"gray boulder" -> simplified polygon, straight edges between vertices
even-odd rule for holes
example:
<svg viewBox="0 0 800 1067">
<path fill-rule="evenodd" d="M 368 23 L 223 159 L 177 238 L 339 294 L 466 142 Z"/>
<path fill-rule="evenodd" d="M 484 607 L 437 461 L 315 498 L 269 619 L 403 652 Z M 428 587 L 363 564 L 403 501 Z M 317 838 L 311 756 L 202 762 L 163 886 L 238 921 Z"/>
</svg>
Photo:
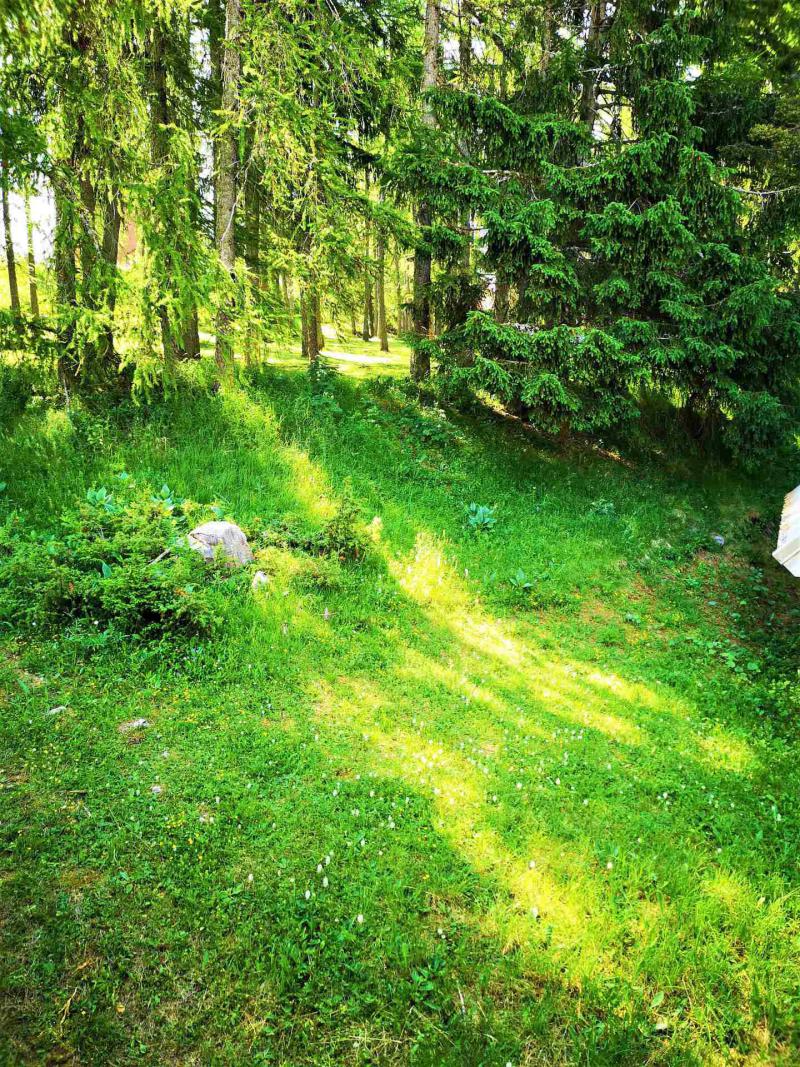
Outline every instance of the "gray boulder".
<svg viewBox="0 0 800 1067">
<path fill-rule="evenodd" d="M 234 566 L 242 565 L 252 562 L 254 557 L 244 533 L 235 523 L 224 521 L 210 521 L 195 527 L 188 535 L 189 546 L 209 561 L 213 560 L 218 552 Z"/>
</svg>

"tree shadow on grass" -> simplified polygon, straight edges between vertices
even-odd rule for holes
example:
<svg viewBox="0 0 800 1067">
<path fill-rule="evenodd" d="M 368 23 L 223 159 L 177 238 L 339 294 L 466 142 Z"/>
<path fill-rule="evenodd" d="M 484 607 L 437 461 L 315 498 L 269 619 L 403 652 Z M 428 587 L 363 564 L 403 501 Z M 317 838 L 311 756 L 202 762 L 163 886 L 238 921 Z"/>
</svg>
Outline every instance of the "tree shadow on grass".
<svg viewBox="0 0 800 1067">
<path fill-rule="evenodd" d="M 342 492 L 346 469 L 359 493 L 392 514 L 392 528 L 364 570 L 343 571 L 339 588 L 299 587 L 291 576 L 261 597 L 231 603 L 224 633 L 196 668 L 121 676 L 118 664 L 101 694 L 77 679 L 56 739 L 46 691 L 5 725 L 3 741 L 16 762 L 31 757 L 33 776 L 9 820 L 7 840 L 33 832 L 4 894 L 38 901 L 34 916 L 20 907 L 7 930 L 10 951 L 27 941 L 32 959 L 5 982 L 11 1032 L 26 1032 L 44 1048 L 58 1040 L 87 1061 L 143 1062 L 136 1041 L 162 1059 L 299 1063 L 684 1063 L 750 1046 L 766 1019 L 776 1042 L 788 1038 L 791 979 L 791 822 L 777 823 L 762 796 L 780 797 L 779 773 L 765 765 L 770 755 L 728 729 L 722 708 L 714 732 L 700 726 L 695 700 L 650 680 L 640 659 L 635 677 L 591 658 L 592 642 L 576 623 L 569 651 L 546 640 L 547 615 L 536 626 L 499 617 L 461 573 L 465 552 L 437 534 L 442 510 L 455 508 L 451 489 L 437 481 L 412 487 L 380 466 L 407 443 L 372 433 L 342 441 L 335 424 L 315 429 L 310 449 L 259 398 L 232 395 L 168 405 L 133 436 L 100 455 L 92 477 L 122 462 L 199 500 L 220 496 L 245 525 L 257 515 L 319 524 Z M 118 734 L 118 722 L 143 711 L 154 728 L 132 747 Z M 466 448 L 467 485 L 487 473 Z M 41 1020 L 33 1022 L 23 989 L 36 986 Z M 298 388 L 288 399 L 301 416 L 309 398 Z M 99 872 L 96 882 L 66 876 L 72 867 Z M 75 982 L 80 995 L 58 1023 Z M 377 440 L 386 452 L 367 462 Z"/>
</svg>

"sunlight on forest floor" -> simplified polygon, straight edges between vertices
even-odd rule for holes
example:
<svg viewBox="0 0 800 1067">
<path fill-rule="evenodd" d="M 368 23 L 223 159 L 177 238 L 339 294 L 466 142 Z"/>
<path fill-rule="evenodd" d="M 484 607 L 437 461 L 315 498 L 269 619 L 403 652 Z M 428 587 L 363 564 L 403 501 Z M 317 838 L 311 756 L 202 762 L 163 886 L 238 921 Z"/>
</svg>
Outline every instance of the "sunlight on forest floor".
<svg viewBox="0 0 800 1067">
<path fill-rule="evenodd" d="M 499 1064 L 774 1062 L 791 1043 L 798 973 L 797 761 L 793 741 L 761 716 L 768 692 L 746 661 L 764 658 L 775 636 L 763 620 L 796 607 L 796 590 L 781 574 L 743 562 L 770 551 L 758 528 L 738 526 L 742 497 L 758 509 L 760 487 L 731 484 L 724 493 L 587 454 L 565 456 L 509 430 L 499 450 L 480 421 L 432 418 L 397 392 L 370 393 L 378 344 L 348 344 L 333 383 L 339 413 L 313 413 L 296 350 L 263 369 L 251 387 L 168 401 L 127 426 L 99 416 L 76 434 L 68 419 L 31 416 L 7 437 L 5 479 L 15 506 L 43 520 L 121 471 L 200 501 L 220 501 L 242 525 L 289 520 L 313 531 L 329 520 L 346 489 L 381 530 L 363 563 L 353 566 L 288 547 L 253 547 L 270 584 L 252 593 L 246 575 L 214 587 L 221 634 L 177 649 L 67 629 L 50 641 L 8 640 L 0 676 L 4 857 L 0 872 L 0 948 L 6 961 L 0 1027 L 13 1036 L 13 1057 L 72 1056 L 78 1062 L 141 1063 L 152 1046 L 172 1062 Z M 690 547 L 696 526 L 726 531 L 731 547 L 713 560 Z M 466 525 L 466 505 L 472 500 L 497 506 L 497 528 L 478 534 Z M 667 541 L 671 555 L 650 563 Z"/>
</svg>

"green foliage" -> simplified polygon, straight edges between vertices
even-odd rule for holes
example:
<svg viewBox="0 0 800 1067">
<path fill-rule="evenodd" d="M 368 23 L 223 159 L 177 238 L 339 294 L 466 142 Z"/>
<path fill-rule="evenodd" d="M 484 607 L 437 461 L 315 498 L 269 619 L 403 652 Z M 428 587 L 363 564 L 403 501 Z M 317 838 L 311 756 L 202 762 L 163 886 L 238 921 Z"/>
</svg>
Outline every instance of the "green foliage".
<svg viewBox="0 0 800 1067">
<path fill-rule="evenodd" d="M 246 570 L 199 579 L 225 625 L 201 640 L 140 641 L 88 620 L 46 628 L 0 623 L 0 844 L 10 876 L 0 879 L 0 997 L 5 1010 L 0 1055 L 12 1063 L 71 1057 L 90 1063 L 277 1061 L 302 1067 L 487 1063 L 685 1064 L 794 1055 L 800 902 L 797 893 L 797 583 L 770 558 L 780 504 L 792 470 L 777 465 L 754 478 L 669 454 L 656 460 L 576 442 L 565 451 L 492 412 L 444 420 L 401 378 L 363 381 L 355 345 L 349 370 L 326 385 L 344 413 L 335 419 L 308 419 L 308 378 L 288 352 L 240 389 L 187 391 L 130 411 L 74 414 L 34 406 L 4 432 L 0 457 L 3 516 L 16 509 L 11 541 L 31 526 L 65 540 L 58 514 L 88 511 L 95 530 L 117 522 L 128 494 L 169 528 L 189 506 L 177 498 L 215 501 L 246 530 L 269 583 L 251 594 Z M 367 565 L 349 566 L 308 546 L 270 544 L 265 531 L 309 544 L 333 514 L 349 478 L 353 500 L 384 524 Z M 472 533 L 463 509 L 470 500 L 497 502 L 500 520 L 488 537 Z M 420 422 L 449 429 L 450 443 L 417 444 Z M 709 554 L 715 530 L 726 535 L 725 551 Z M 92 568 L 116 565 L 95 549 Z"/>
<path fill-rule="evenodd" d="M 468 505 L 466 510 L 467 516 L 467 525 L 474 533 L 487 533 L 493 531 L 497 524 L 496 511 L 496 507 L 492 506 L 483 505 L 473 502 Z"/>
<path fill-rule="evenodd" d="M 0 557 L 0 590 L 2 594 L 2 619 L 5 623 L 46 630 L 76 620 L 149 638 L 207 633 L 215 621 L 206 591 L 208 573 L 199 557 L 184 544 L 190 504 L 174 497 L 166 485 L 158 494 L 134 486 L 132 480 L 118 476 L 112 490 L 104 486 L 88 490 L 84 504 L 62 515 L 58 534 L 24 530 L 16 512 L 5 520 Z"/>
</svg>

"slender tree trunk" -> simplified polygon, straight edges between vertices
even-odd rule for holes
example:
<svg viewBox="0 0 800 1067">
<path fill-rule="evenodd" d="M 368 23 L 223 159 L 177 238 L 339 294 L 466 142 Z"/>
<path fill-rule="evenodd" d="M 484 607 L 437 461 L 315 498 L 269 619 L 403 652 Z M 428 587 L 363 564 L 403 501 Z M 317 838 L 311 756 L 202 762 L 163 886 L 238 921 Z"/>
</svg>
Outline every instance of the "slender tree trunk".
<svg viewBox="0 0 800 1067">
<path fill-rule="evenodd" d="M 370 340 L 374 333 L 374 312 L 372 299 L 373 281 L 370 263 L 372 230 L 372 220 L 368 216 L 365 223 L 364 260 L 364 293 L 362 338 L 365 342 Z M 370 183 L 369 170 L 365 169 L 365 195 L 369 197 Z"/>
<path fill-rule="evenodd" d="M 113 323 L 117 291 L 117 267 L 119 252 L 119 239 L 121 223 L 121 214 L 119 196 L 115 191 L 103 203 L 103 223 L 102 252 L 104 263 L 104 269 L 107 274 L 106 291 L 106 300 L 110 321 L 105 333 L 102 355 L 104 362 L 109 366 L 115 358 Z"/>
<path fill-rule="evenodd" d="M 601 65 L 602 40 L 607 10 L 606 0 L 595 0 L 589 6 L 585 53 L 584 61 L 588 69 L 584 73 L 580 109 L 581 120 L 586 124 L 590 132 L 594 130 L 597 114 L 597 99 L 600 76 L 595 69 Z"/>
<path fill-rule="evenodd" d="M 379 338 L 381 351 L 388 353 L 389 349 L 385 291 L 385 261 L 386 241 L 384 228 L 380 224 L 377 228 L 376 243 L 376 295 L 377 317 L 377 333 Z"/>
<path fill-rule="evenodd" d="M 210 93 L 214 111 L 219 111 L 222 105 L 222 68 L 223 42 L 225 34 L 225 0 L 208 0 L 209 53 L 210 69 Z M 219 167 L 218 151 L 219 145 L 217 137 L 212 137 L 211 142 L 213 187 L 213 209 L 212 218 L 215 235 L 217 231 L 217 200 L 216 177 Z"/>
<path fill-rule="evenodd" d="M 427 241 L 432 218 L 430 207 L 424 199 L 417 204 L 416 221 L 421 233 L 422 244 L 414 251 L 413 330 L 418 339 L 430 338 L 431 334 L 431 316 L 430 293 L 432 270 L 432 257 Z M 426 0 L 425 28 L 423 48 L 423 70 L 420 89 L 423 94 L 436 87 L 438 80 L 438 58 L 440 27 L 440 0 Z M 430 358 L 427 351 L 412 351 L 410 370 L 412 380 L 419 381 L 430 376 Z M 427 99 L 423 99 L 422 122 L 431 129 L 435 126 L 435 118 L 431 104 Z"/>
<path fill-rule="evenodd" d="M 151 120 L 150 124 L 151 142 L 151 160 L 155 167 L 164 167 L 168 154 L 168 136 L 167 127 L 170 121 L 167 87 L 164 32 L 157 17 L 153 24 L 150 61 L 151 73 Z M 169 376 L 178 357 L 178 346 L 170 321 L 169 311 L 165 303 L 160 303 L 158 309 L 165 370 Z M 164 260 L 164 275 L 171 275 L 171 257 L 167 254 Z M 160 279 L 161 284 L 168 284 L 168 276 Z"/>
<path fill-rule="evenodd" d="M 71 209 L 63 193 L 55 188 L 54 192 L 56 220 L 54 238 L 54 265 L 56 284 L 57 309 L 61 318 L 59 337 L 58 373 L 61 386 L 67 400 L 75 382 L 76 370 L 72 348 L 73 340 L 73 326 L 72 317 L 75 310 L 77 298 L 76 271 L 76 250 Z"/>
<path fill-rule="evenodd" d="M 153 23 L 150 60 L 151 81 L 150 90 L 150 120 L 151 158 L 155 167 L 164 167 L 169 156 L 169 138 L 168 127 L 175 121 L 167 86 L 168 46 L 163 24 L 157 17 Z M 179 292 L 175 305 L 183 310 L 177 323 L 171 322 L 168 307 L 161 305 L 158 311 L 165 363 L 168 368 L 177 359 L 198 357 L 200 353 L 197 308 L 194 299 L 185 299 L 185 294 Z M 170 285 L 173 272 L 173 254 L 165 256 L 163 285 Z M 184 267 L 181 274 L 189 273 Z"/>
<path fill-rule="evenodd" d="M 539 72 L 545 74 L 549 67 L 553 42 L 554 29 L 553 20 L 553 13 L 551 7 L 551 0 L 543 4 L 542 15 L 542 26 L 541 53 L 539 63 Z"/>
<path fill-rule="evenodd" d="M 303 356 L 313 365 L 318 361 L 319 353 L 319 327 L 317 311 L 318 294 L 310 287 L 302 289 L 300 298 L 302 347 Z"/>
<path fill-rule="evenodd" d="M 2 190 L 2 207 L 6 260 L 12 313 L 20 314 L 21 310 L 11 227 L 7 174 L 7 164 L 3 161 Z"/>
<path fill-rule="evenodd" d="M 26 188 L 24 198 L 25 215 L 26 225 L 28 276 L 29 287 L 30 309 L 32 318 L 38 318 L 40 314 L 34 243 L 34 230 L 30 206 L 30 193 Z"/>
<path fill-rule="evenodd" d="M 494 308 L 495 316 L 495 320 L 499 323 L 504 323 L 508 321 L 509 313 L 509 306 L 510 288 L 508 280 L 504 272 L 498 271 L 496 275 Z"/>
<path fill-rule="evenodd" d="M 215 176 L 216 206 L 216 242 L 218 254 L 223 267 L 233 280 L 236 254 L 235 235 L 237 180 L 236 168 L 237 160 L 236 132 L 232 127 L 217 136 L 217 168 Z M 226 121 L 232 121 L 237 105 L 240 62 L 238 43 L 240 24 L 240 0 L 226 0 L 226 29 L 222 52 L 222 112 Z M 217 317 L 215 360 L 220 373 L 230 378 L 233 368 L 233 349 L 231 333 L 231 308 L 229 298 L 225 294 L 220 301 Z"/>
<path fill-rule="evenodd" d="M 252 154 L 248 162 L 248 171 L 244 186 L 244 207 L 246 223 L 244 256 L 246 265 L 256 285 L 260 269 L 261 192 L 254 160 Z"/>
<path fill-rule="evenodd" d="M 322 310 L 322 305 L 319 290 L 315 290 L 313 298 L 313 313 L 316 332 L 317 348 L 319 354 L 325 349 L 324 340 Z"/>
</svg>

